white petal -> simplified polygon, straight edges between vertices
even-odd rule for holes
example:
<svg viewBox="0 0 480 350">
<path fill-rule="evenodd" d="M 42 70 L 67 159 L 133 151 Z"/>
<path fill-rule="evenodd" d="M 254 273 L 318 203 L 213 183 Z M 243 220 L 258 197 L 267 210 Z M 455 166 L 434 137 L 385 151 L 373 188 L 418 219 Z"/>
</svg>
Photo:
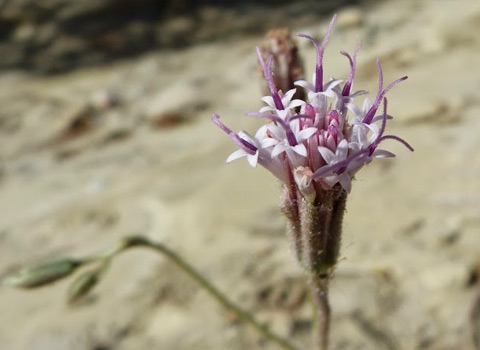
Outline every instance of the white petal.
<svg viewBox="0 0 480 350">
<path fill-rule="evenodd" d="M 349 110 L 357 117 L 359 118 L 363 118 L 363 111 L 356 105 L 352 103 L 347 103 L 346 105 Z"/>
<path fill-rule="evenodd" d="M 296 88 L 294 88 L 289 90 L 283 95 L 285 96 L 281 99 L 284 106 L 288 106 L 296 91 Z"/>
<path fill-rule="evenodd" d="M 335 175 L 330 175 L 322 177 L 322 179 L 326 184 L 330 186 L 330 189 L 334 185 L 339 182 L 339 178 L 338 175 L 334 174 Z"/>
<path fill-rule="evenodd" d="M 264 96 L 260 99 L 271 107 L 273 108 L 275 107 L 275 103 L 274 102 L 273 97 L 269 96 Z"/>
<path fill-rule="evenodd" d="M 363 110 L 365 113 L 369 111 L 367 110 L 371 110 L 370 109 L 372 105 L 372 104 L 369 98 L 367 98 L 369 97 L 365 98 L 363 105 Z"/>
<path fill-rule="evenodd" d="M 297 133 L 296 136 L 298 142 L 302 142 L 305 140 L 306 140 L 316 133 L 318 129 L 314 127 L 310 127 L 305 129 L 304 129 Z"/>
<path fill-rule="evenodd" d="M 349 144 L 349 148 L 355 153 L 361 150 L 361 148 L 362 148 L 360 143 L 358 142 L 350 142 Z"/>
<path fill-rule="evenodd" d="M 351 179 L 349 175 L 345 172 L 340 175 L 339 176 L 339 181 L 342 187 L 349 193 L 351 192 Z"/>
<path fill-rule="evenodd" d="M 372 130 L 372 134 L 370 138 L 370 142 L 372 142 L 377 139 L 379 133 L 379 129 L 377 125 L 375 124 L 366 124 L 366 125 L 371 132 Z"/>
<path fill-rule="evenodd" d="M 277 116 L 284 120 L 289 116 L 289 109 L 284 109 L 286 110 L 279 110 L 275 111 L 277 112 Z"/>
<path fill-rule="evenodd" d="M 255 134 L 255 139 L 260 140 L 261 140 L 265 137 L 266 137 L 267 128 L 266 125 L 262 125 L 257 131 Z"/>
<path fill-rule="evenodd" d="M 305 102 L 299 99 L 294 99 L 296 100 L 293 100 L 289 103 L 288 108 L 295 108 L 301 106 L 305 104 Z"/>
<path fill-rule="evenodd" d="M 240 149 L 234 152 L 227 158 L 226 163 L 229 163 L 235 160 L 248 155 L 244 150 Z"/>
<path fill-rule="evenodd" d="M 322 157 L 328 165 L 329 164 L 334 163 L 336 160 L 335 154 L 329 149 L 325 147 L 319 146 L 318 149 Z"/>
<path fill-rule="evenodd" d="M 273 158 L 286 151 L 286 149 L 288 149 L 289 148 L 282 143 L 277 143 L 279 144 L 275 145 L 272 151 L 271 157 Z"/>
<path fill-rule="evenodd" d="M 259 151 L 258 153 L 258 149 L 257 152 L 253 155 L 248 154 L 247 156 L 247 160 L 249 164 L 253 167 L 256 167 L 258 159 Z"/>
<path fill-rule="evenodd" d="M 275 145 L 279 143 L 279 141 L 273 138 L 268 137 L 264 139 L 262 139 L 260 145 L 261 143 L 261 148 L 264 149 Z"/>
<path fill-rule="evenodd" d="M 364 125 L 369 129 L 375 134 L 378 134 L 379 129 L 377 125 L 375 124 L 369 124 L 363 123 L 363 125 Z"/>
<path fill-rule="evenodd" d="M 342 83 L 342 80 L 332 80 L 324 84 L 324 91 L 330 90 L 337 86 L 338 85 Z"/>
<path fill-rule="evenodd" d="M 270 111 L 274 111 L 276 109 L 269 106 L 265 106 L 263 107 L 258 111 L 261 113 L 262 113 Z"/>
<path fill-rule="evenodd" d="M 303 144 L 299 144 L 291 148 L 296 152 L 296 153 L 304 157 L 308 156 L 307 155 L 307 151 L 306 148 Z"/>
<path fill-rule="evenodd" d="M 326 90 L 326 91 L 319 93 L 330 98 L 332 98 L 336 95 L 335 94 L 332 90 Z"/>
<path fill-rule="evenodd" d="M 386 158 L 395 157 L 395 154 L 392 153 L 386 150 L 378 149 L 374 151 L 372 155 L 373 156 L 377 158 Z"/>
<path fill-rule="evenodd" d="M 367 137 L 367 131 L 368 129 L 364 127 L 364 124 L 355 124 L 353 128 L 353 133 L 361 147 L 366 147 L 369 145 Z"/>
<path fill-rule="evenodd" d="M 361 90 L 357 91 L 351 94 L 349 97 L 352 98 L 352 99 L 365 94 L 368 94 L 368 91 L 364 90 Z"/>
<path fill-rule="evenodd" d="M 348 153 L 348 144 L 347 140 L 344 139 L 337 145 L 336 154 L 337 159 L 342 160 L 346 158 Z"/>
<path fill-rule="evenodd" d="M 315 91 L 315 89 L 314 85 L 304 80 L 301 80 L 294 82 L 294 85 L 299 86 L 307 90 L 311 91 Z"/>
<path fill-rule="evenodd" d="M 272 123 L 271 123 L 267 125 L 268 130 L 270 131 L 277 140 L 282 140 L 286 138 L 286 137 L 284 129 Z"/>
<path fill-rule="evenodd" d="M 248 142 L 253 145 L 257 144 L 256 143 L 252 137 L 252 136 L 247 133 L 248 132 L 241 130 L 238 134 L 240 138 Z"/>
<path fill-rule="evenodd" d="M 378 115 L 373 118 L 371 123 L 375 123 L 384 119 L 383 113 L 382 115 Z M 393 119 L 393 117 L 392 116 L 387 114 L 387 120 Z"/>
</svg>

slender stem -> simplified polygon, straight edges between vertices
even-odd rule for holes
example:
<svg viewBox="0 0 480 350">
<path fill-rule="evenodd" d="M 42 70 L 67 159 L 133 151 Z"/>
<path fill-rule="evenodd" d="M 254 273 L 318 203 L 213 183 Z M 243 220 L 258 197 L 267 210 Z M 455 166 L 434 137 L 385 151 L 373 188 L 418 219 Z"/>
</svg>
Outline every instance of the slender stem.
<svg viewBox="0 0 480 350">
<path fill-rule="evenodd" d="M 218 289 L 214 286 L 198 271 L 177 254 L 173 251 L 161 243 L 151 241 L 144 237 L 138 236 L 127 237 L 122 243 L 120 249 L 116 250 L 115 254 L 119 253 L 124 250 L 135 247 L 143 247 L 150 248 L 162 254 L 168 258 L 193 279 L 213 297 L 226 308 L 232 311 L 241 319 L 256 329 L 269 340 L 276 343 L 284 349 L 291 350 L 297 350 L 299 349 L 286 339 L 274 333 L 265 325 L 256 320 L 248 311 L 239 307 Z"/>
<path fill-rule="evenodd" d="M 302 236 L 305 237 L 304 244 L 305 258 L 304 258 L 306 270 L 309 275 L 313 298 L 317 309 L 317 321 L 315 326 L 318 340 L 318 350 L 328 350 L 331 311 L 328 296 L 328 289 L 329 279 L 334 268 L 337 263 L 341 240 L 342 223 L 347 194 L 340 186 L 331 190 L 318 193 L 314 203 L 309 203 L 305 201 L 300 202 L 301 222 Z"/>
<path fill-rule="evenodd" d="M 313 278 L 311 281 L 312 291 L 313 298 L 317 307 L 317 328 L 317 332 L 318 350 L 327 350 L 329 342 L 330 319 L 331 311 L 328 296 L 328 277 L 322 276 Z"/>
</svg>

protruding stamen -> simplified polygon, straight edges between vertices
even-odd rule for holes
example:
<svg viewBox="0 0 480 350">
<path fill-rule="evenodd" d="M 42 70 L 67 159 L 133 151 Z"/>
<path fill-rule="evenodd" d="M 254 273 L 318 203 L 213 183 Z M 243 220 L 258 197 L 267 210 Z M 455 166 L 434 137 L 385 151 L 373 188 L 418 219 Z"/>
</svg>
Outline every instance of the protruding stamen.
<svg viewBox="0 0 480 350">
<path fill-rule="evenodd" d="M 388 119 L 387 109 L 388 103 L 387 98 L 382 99 L 384 103 L 384 107 L 382 119 L 382 124 L 378 134 L 377 141 L 382 136 L 386 128 L 387 119 Z"/>
<path fill-rule="evenodd" d="M 354 52 L 353 57 L 353 58 L 347 53 L 343 51 L 340 53 L 345 56 L 346 56 L 349 61 L 351 69 L 350 72 L 349 76 L 346 82 L 342 91 L 342 96 L 349 96 L 350 94 L 353 83 L 354 78 L 356 69 L 356 61 L 357 55 L 361 46 L 362 46 L 362 41 L 360 40 Z"/>
<path fill-rule="evenodd" d="M 337 17 L 337 14 L 335 14 L 330 22 L 323 40 L 320 46 L 317 41 L 312 37 L 306 34 L 297 34 L 297 36 L 305 38 L 311 41 L 315 47 L 317 54 L 317 60 L 315 74 L 315 92 L 323 92 L 323 55 L 334 23 Z"/>
<path fill-rule="evenodd" d="M 409 77 L 405 76 L 400 78 L 391 83 L 383 90 L 383 72 L 379 61 L 377 58 L 376 63 L 378 68 L 379 74 L 379 89 L 375 100 L 372 106 L 365 116 L 362 122 L 368 124 L 370 124 L 373 119 L 376 112 L 380 104 L 382 99 L 386 94 L 389 91 L 396 85 L 402 81 L 406 80 Z"/>
<path fill-rule="evenodd" d="M 288 117 L 287 120 L 289 122 L 299 119 L 303 118 L 304 119 L 308 119 L 313 120 L 314 118 L 315 117 L 310 115 L 304 114 L 298 114 L 291 117 Z"/>
<path fill-rule="evenodd" d="M 230 129 L 221 122 L 220 121 L 220 116 L 217 114 L 213 114 L 211 118 L 211 119 L 215 125 L 216 125 L 220 128 L 225 132 L 228 134 L 232 133 L 232 130 Z"/>
<path fill-rule="evenodd" d="M 384 90 L 382 94 L 382 97 L 384 97 L 388 91 L 389 91 L 395 86 L 399 83 L 409 78 L 407 77 L 409 76 L 404 76 L 400 78 L 389 84 Z"/>
<path fill-rule="evenodd" d="M 379 141 L 380 142 L 386 139 L 392 139 L 397 141 L 401 143 L 408 149 L 413 152 L 414 150 L 414 148 L 407 142 L 401 138 L 397 136 L 393 135 L 384 135 L 386 136 L 382 136 Z"/>
<path fill-rule="evenodd" d="M 337 173 L 340 174 L 339 170 L 343 170 L 342 172 L 346 170 L 349 163 L 355 159 L 363 155 L 368 153 L 368 149 L 364 149 L 348 157 L 344 160 L 334 164 L 321 167 L 321 168 L 314 172 L 313 176 L 312 174 L 312 179 L 318 179 L 324 176 L 329 173 L 339 172 Z"/>
<path fill-rule="evenodd" d="M 368 146 L 369 152 L 369 156 L 371 156 L 380 142 L 382 136 L 386 128 L 386 123 L 388 118 L 387 109 L 388 102 L 386 98 L 384 98 L 384 105 L 382 119 L 382 124 L 377 136 L 377 138 Z"/>
<path fill-rule="evenodd" d="M 275 107 L 280 110 L 284 110 L 285 109 L 282 102 L 274 83 L 272 69 L 271 69 L 273 62 L 273 56 L 269 55 L 267 63 L 264 62 L 261 51 L 258 46 L 256 49 L 258 59 L 260 64 L 266 80 L 274 101 Z"/>
<path fill-rule="evenodd" d="M 253 145 L 236 134 L 232 132 L 232 133 L 229 134 L 229 136 L 232 140 L 238 146 L 246 152 L 252 155 L 254 155 L 258 150 L 258 148 Z"/>
<path fill-rule="evenodd" d="M 211 118 L 211 119 L 215 125 L 216 125 L 229 135 L 228 136 L 232 139 L 232 141 L 238 146 L 246 152 L 253 155 L 258 151 L 257 147 L 246 141 L 241 138 L 230 129 L 226 126 L 219 120 L 220 116 L 217 114 L 213 114 Z"/>
</svg>

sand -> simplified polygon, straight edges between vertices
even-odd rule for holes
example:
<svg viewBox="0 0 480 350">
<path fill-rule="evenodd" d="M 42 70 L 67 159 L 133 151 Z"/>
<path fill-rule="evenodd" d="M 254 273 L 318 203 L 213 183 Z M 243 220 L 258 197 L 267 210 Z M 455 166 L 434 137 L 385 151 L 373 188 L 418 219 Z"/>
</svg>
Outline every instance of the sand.
<svg viewBox="0 0 480 350">
<path fill-rule="evenodd" d="M 278 209 L 280 186 L 266 170 L 250 168 L 243 160 L 226 166 L 225 159 L 235 148 L 226 136 L 210 122 L 210 115 L 217 112 L 231 128 L 254 131 L 259 122 L 242 116 L 244 112 L 260 108 L 260 92 L 254 48 L 261 38 L 252 36 L 226 41 L 218 41 L 174 51 L 159 51 L 97 67 L 79 69 L 64 75 L 42 77 L 14 70 L 0 74 L 0 275 L 24 264 L 65 256 L 83 256 L 112 247 L 120 238 L 137 232 L 167 244 L 188 260 L 231 297 L 277 331 L 307 349 L 313 349 L 311 310 L 304 274 L 293 259 Z M 413 154 L 396 142 L 385 142 L 385 147 L 397 154 L 396 159 L 376 161 L 358 174 L 348 201 L 341 258 L 331 288 L 333 316 L 331 349 L 474 349 L 470 313 L 479 293 L 473 275 L 480 262 L 480 65 L 480 3 L 476 0 L 452 1 L 419 0 L 399 1 L 390 0 L 339 12 L 339 23 L 331 37 L 325 58 L 326 73 L 339 78 L 348 76 L 348 64 L 338 51 L 352 51 L 360 37 L 365 41 L 359 57 L 357 87 L 376 93 L 377 79 L 374 58 L 382 60 L 387 83 L 406 74 L 410 78 L 389 93 L 390 133 L 398 134 L 414 146 Z M 142 249 L 120 255 L 91 296 L 71 307 L 65 303 L 67 281 L 33 291 L 0 288 L 0 349 L 11 350 L 278 349 L 249 327 L 240 322 L 164 258 Z M 307 42 L 299 44 L 310 76 L 316 55 Z M 327 14 L 316 26 L 293 29 L 321 36 L 328 20 Z"/>
</svg>

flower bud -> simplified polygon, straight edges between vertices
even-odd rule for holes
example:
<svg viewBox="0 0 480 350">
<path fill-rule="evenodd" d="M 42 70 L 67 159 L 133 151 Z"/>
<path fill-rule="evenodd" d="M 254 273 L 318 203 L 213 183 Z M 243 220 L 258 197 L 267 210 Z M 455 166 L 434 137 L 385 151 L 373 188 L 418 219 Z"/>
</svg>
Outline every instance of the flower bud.
<svg viewBox="0 0 480 350">
<path fill-rule="evenodd" d="M 98 268 L 91 270 L 87 271 L 80 275 L 72 284 L 68 292 L 68 302 L 73 303 L 77 301 L 81 298 L 87 295 L 97 284 L 100 280 L 100 275 L 104 268 Z"/>
<path fill-rule="evenodd" d="M 307 201 L 311 203 L 315 200 L 316 192 L 312 182 L 311 176 L 313 173 L 310 168 L 301 166 L 294 169 L 294 178 L 299 190 Z"/>
<path fill-rule="evenodd" d="M 16 272 L 12 273 L 2 280 L 3 285 L 16 287 L 25 289 L 38 287 L 55 282 L 70 275 L 72 273 L 81 265 L 80 261 L 67 258 L 62 259 L 22 268 Z"/>
<path fill-rule="evenodd" d="M 285 92 L 295 87 L 294 82 L 304 77 L 304 69 L 303 62 L 298 52 L 298 48 L 296 42 L 292 36 L 290 30 L 285 28 L 272 30 L 267 33 L 262 43 L 261 48 L 262 56 L 266 61 L 270 55 L 273 57 L 274 68 L 273 66 L 273 77 L 274 83 L 278 90 Z M 299 89 L 296 93 L 295 98 L 305 98 L 305 92 Z M 264 89 L 266 94 L 270 93 L 266 84 Z"/>
</svg>

